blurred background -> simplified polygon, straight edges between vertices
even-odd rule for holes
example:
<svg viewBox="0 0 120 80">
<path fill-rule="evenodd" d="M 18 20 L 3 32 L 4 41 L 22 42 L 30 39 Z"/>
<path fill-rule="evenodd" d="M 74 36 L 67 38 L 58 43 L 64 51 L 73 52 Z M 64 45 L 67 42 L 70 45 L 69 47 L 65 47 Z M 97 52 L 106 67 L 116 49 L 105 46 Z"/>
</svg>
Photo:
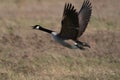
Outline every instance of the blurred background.
<svg viewBox="0 0 120 80">
<path fill-rule="evenodd" d="M 90 0 L 92 4 L 93 8 L 91 19 L 87 28 L 85 32 L 80 39 L 82 41 L 88 42 L 91 46 L 91 48 L 83 51 L 76 49 L 77 50 L 67 48 L 62 46 L 53 40 L 50 35 L 41 31 L 39 31 L 33 30 L 31 26 L 36 25 L 34 24 L 39 24 L 45 27 L 46 28 L 59 32 L 61 27 L 61 22 L 64 6 L 65 3 L 68 2 L 72 3 L 78 11 L 80 10 L 83 0 L 0 0 L 0 80 L 119 80 L 120 78 L 120 22 L 120 0 Z"/>
</svg>

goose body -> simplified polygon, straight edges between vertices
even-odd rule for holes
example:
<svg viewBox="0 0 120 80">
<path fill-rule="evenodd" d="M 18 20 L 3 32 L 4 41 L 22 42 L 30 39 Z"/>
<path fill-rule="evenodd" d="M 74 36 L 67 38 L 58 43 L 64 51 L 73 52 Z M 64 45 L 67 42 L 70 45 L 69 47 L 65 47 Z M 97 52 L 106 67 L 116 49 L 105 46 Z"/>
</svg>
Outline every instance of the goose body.
<svg viewBox="0 0 120 80">
<path fill-rule="evenodd" d="M 87 47 L 91 48 L 90 47 L 87 43 L 79 41 L 78 39 L 84 32 L 87 26 L 90 19 L 91 14 L 92 10 L 92 8 L 91 4 L 89 0 L 84 0 L 84 1 L 81 8 L 79 12 L 76 11 L 76 9 L 74 9 L 74 7 L 71 3 L 65 4 L 63 15 L 62 22 L 61 20 L 61 25 L 62 25 L 60 33 L 58 33 L 54 31 L 41 27 L 43 26 L 37 25 L 33 26 L 33 29 L 40 30 L 41 30 L 50 34 L 51 34 L 54 39 L 59 43 L 66 47 L 74 49 L 78 48 L 81 49 L 86 49 L 83 47 Z M 74 41 L 74 45 L 71 45 L 67 42 L 64 40 L 68 40 L 70 39 Z"/>
<path fill-rule="evenodd" d="M 38 30 L 43 30 L 43 31 L 48 33 L 51 34 L 51 35 L 55 41 L 56 41 L 62 45 L 69 48 L 73 49 L 77 49 L 79 47 L 72 45 L 71 45 L 67 42 L 65 42 L 66 39 L 61 38 L 63 37 L 58 36 L 58 33 L 51 30 L 46 29 L 40 26 L 40 25 L 36 25 L 32 28 Z"/>
</svg>

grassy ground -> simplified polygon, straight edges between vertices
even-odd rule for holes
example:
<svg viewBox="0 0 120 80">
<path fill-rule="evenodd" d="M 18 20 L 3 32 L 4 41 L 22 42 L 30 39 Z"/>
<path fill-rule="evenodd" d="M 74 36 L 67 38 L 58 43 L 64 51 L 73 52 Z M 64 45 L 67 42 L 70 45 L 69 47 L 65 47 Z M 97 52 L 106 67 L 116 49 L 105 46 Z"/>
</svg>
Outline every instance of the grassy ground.
<svg viewBox="0 0 120 80">
<path fill-rule="evenodd" d="M 120 23 L 119 18 L 120 20 L 120 1 L 118 0 L 91 0 L 93 7 L 93 11 L 92 15 L 91 20 L 86 31 L 82 37 L 81 36 L 80 40 L 87 42 L 91 45 L 91 48 L 84 51 L 78 50 L 72 50 L 62 46 L 56 42 L 51 38 L 51 36 L 46 33 L 39 31 L 32 30 L 31 27 L 33 25 L 38 24 L 42 25 L 47 28 L 52 29 L 58 32 L 59 32 L 61 26 L 60 22 L 62 17 L 63 9 L 65 2 L 72 2 L 78 10 L 83 0 L 0 0 L 0 33 L 1 31 L 0 38 L 0 80 L 119 80 L 120 78 L 120 42 Z"/>
</svg>

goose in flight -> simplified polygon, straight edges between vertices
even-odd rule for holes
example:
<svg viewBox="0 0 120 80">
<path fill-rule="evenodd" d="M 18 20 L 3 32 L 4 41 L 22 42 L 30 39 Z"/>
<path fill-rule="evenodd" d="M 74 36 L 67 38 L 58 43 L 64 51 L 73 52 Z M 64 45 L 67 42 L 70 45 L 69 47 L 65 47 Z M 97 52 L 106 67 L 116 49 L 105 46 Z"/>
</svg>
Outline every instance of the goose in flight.
<svg viewBox="0 0 120 80">
<path fill-rule="evenodd" d="M 61 23 L 61 27 L 62 25 L 60 33 L 56 33 L 56 32 L 45 28 L 39 25 L 37 25 L 33 26 L 33 29 L 40 30 L 41 30 L 50 34 L 51 34 L 54 39 L 59 43 L 66 47 L 74 49 L 77 48 L 81 49 L 85 49 L 85 47 L 89 47 L 90 49 L 90 45 L 88 43 L 79 41 L 78 39 L 84 32 L 85 31 L 91 16 L 92 10 L 91 2 L 88 0 L 84 0 L 84 1 L 81 8 L 79 12 L 77 12 L 73 5 L 70 3 L 66 3 L 64 7 L 63 17 Z M 70 40 L 74 41 L 74 45 L 71 45 L 67 42 L 64 40 Z"/>
</svg>

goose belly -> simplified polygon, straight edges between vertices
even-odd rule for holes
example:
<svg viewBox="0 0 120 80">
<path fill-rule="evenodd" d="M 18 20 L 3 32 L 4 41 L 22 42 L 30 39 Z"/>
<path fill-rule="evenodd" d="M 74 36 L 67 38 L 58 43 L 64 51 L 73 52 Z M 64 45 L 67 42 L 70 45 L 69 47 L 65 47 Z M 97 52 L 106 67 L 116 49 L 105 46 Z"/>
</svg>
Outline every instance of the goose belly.
<svg viewBox="0 0 120 80">
<path fill-rule="evenodd" d="M 66 41 L 58 36 L 53 36 L 54 40 L 61 44 L 62 45 L 69 48 L 73 49 L 77 49 L 77 46 L 69 44 L 68 42 L 64 42 Z"/>
</svg>

